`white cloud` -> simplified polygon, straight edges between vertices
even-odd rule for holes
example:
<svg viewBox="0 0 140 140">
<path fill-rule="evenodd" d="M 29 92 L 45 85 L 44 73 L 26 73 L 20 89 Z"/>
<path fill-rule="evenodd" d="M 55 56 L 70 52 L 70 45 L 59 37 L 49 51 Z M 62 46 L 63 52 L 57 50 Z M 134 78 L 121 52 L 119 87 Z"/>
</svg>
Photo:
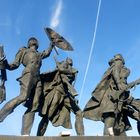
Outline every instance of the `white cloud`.
<svg viewBox="0 0 140 140">
<path fill-rule="evenodd" d="M 23 21 L 22 16 L 23 18 L 22 13 L 19 17 L 18 15 L 15 23 L 15 30 L 18 36 L 19 35 L 21 34 L 21 28 Z"/>
<path fill-rule="evenodd" d="M 53 15 L 52 16 L 50 26 L 53 28 L 55 28 L 59 25 L 60 21 L 60 17 L 62 9 L 63 4 L 62 1 L 63 0 L 59 0 L 57 4 Z"/>
</svg>

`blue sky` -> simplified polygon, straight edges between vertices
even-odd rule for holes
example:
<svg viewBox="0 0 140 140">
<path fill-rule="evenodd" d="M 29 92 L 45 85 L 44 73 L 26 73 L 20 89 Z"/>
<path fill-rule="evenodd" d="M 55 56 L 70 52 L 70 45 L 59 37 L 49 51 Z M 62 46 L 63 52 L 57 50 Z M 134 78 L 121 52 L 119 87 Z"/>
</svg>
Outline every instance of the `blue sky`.
<svg viewBox="0 0 140 140">
<path fill-rule="evenodd" d="M 131 74 L 128 80 L 130 82 L 140 77 L 140 70 L 139 72 L 140 64 L 139 62 L 140 58 L 140 15 L 139 17 L 140 10 L 139 6 L 140 2 L 139 0 L 102 0 L 101 4 L 99 17 L 95 41 L 90 63 L 86 77 L 82 94 L 81 89 L 82 87 L 86 69 L 92 44 L 98 6 L 99 0 L 58 0 L 0 0 L 0 44 L 4 45 L 6 56 L 9 62 L 12 62 L 19 48 L 27 45 L 27 41 L 29 37 L 34 36 L 38 39 L 40 44 L 39 51 L 42 51 L 48 47 L 49 41 L 44 31 L 44 27 L 50 27 L 54 29 L 62 35 L 72 44 L 74 51 L 72 52 L 66 52 L 59 50 L 59 56 L 56 58 L 61 61 L 68 56 L 72 58 L 74 62 L 74 65 L 79 71 L 76 81 L 75 87 L 80 95 L 76 98 L 81 100 L 79 104 L 82 110 L 91 96 L 91 93 L 101 79 L 102 75 L 108 67 L 108 61 L 117 53 L 121 53 L 126 61 L 126 66 L 130 68 Z M 5 119 L 3 123 L 0 124 L 0 134 L 9 135 L 20 135 L 21 125 L 21 119 L 26 109 L 21 105 L 16 108 L 14 112 Z M 21 74 L 23 67 L 21 66 L 20 68 L 14 71 L 7 71 L 8 80 L 6 83 L 7 100 L 2 104 L 0 104 L 0 108 L 9 100 L 19 95 L 19 84 L 16 80 Z M 87 120 L 84 119 L 85 131 L 85 135 L 91 136 L 102 135 L 103 123 Z M 55 68 L 55 64 L 53 56 L 57 54 L 53 51 L 50 57 L 44 61 L 40 72 L 46 72 Z M 48 136 L 56 136 L 65 129 L 61 127 L 55 128 L 50 123 L 45 135 Z M 136 122 L 130 119 L 133 129 L 127 133 L 128 135 L 137 136 Z M 31 134 L 32 135 L 36 135 L 37 128 L 40 118 L 37 114 Z M 140 88 L 139 86 L 134 90 L 132 90 L 132 95 L 136 98 L 140 98 Z M 72 135 L 76 135 L 73 123 L 73 129 L 71 131 Z M 72 120 L 74 120 L 74 115 L 72 115 Z"/>
</svg>

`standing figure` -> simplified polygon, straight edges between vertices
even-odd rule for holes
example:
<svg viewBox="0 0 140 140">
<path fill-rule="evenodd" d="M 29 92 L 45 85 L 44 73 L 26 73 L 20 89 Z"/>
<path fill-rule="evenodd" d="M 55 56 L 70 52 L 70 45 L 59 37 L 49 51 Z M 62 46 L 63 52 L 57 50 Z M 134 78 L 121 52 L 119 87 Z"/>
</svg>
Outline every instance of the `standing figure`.
<svg viewBox="0 0 140 140">
<path fill-rule="evenodd" d="M 43 136 L 47 128 L 49 120 L 50 121 L 51 121 L 54 127 L 62 126 L 68 129 L 72 128 L 71 121 L 70 117 L 71 111 L 75 114 L 75 128 L 78 136 L 79 135 L 84 135 L 84 131 L 83 118 L 82 112 L 76 100 L 75 101 L 75 96 L 77 95 L 76 91 L 73 86 L 72 83 L 74 82 L 75 78 L 76 75 L 78 71 L 72 67 L 73 64 L 72 59 L 68 58 L 67 57 L 66 61 L 58 62 L 56 62 L 57 66 L 57 68 L 54 72 L 43 74 L 42 75 L 42 81 L 44 81 L 43 89 L 44 99 L 41 100 L 43 103 L 41 107 L 40 113 L 39 113 L 42 118 L 42 119 L 39 125 L 37 135 L 39 136 Z M 46 78 L 49 77 L 51 78 Z"/>
<path fill-rule="evenodd" d="M 121 126 L 118 126 L 123 123 L 121 122 L 120 124 L 120 120 L 123 118 L 124 120 L 124 116 L 122 117 L 118 116 L 123 114 L 123 107 L 127 105 L 134 106 L 135 108 L 139 105 L 140 105 L 139 101 L 137 101 L 132 97 L 128 95 L 130 95 L 128 91 L 127 90 L 127 78 L 130 72 L 130 70 L 124 66 L 125 62 L 122 56 L 123 55 L 117 54 L 109 62 L 110 67 L 108 69 L 105 73 L 101 81 L 92 93 L 92 97 L 91 98 L 86 105 L 84 111 L 84 117 L 95 121 L 102 121 L 104 124 L 104 135 L 112 135 L 110 136 L 119 135 L 128 130 L 131 128 L 128 118 L 126 118 L 125 119 L 125 123 L 123 122 L 124 127 L 122 128 L 118 128 Z M 126 117 L 129 115 L 132 117 L 136 114 L 132 112 L 130 112 L 128 114 L 129 108 L 126 108 L 127 113 Z M 120 100 L 124 100 L 125 99 L 126 100 L 124 104 L 124 102 L 120 102 Z M 118 135 L 118 130 L 119 130 L 119 134 Z M 132 87 L 135 85 L 134 83 Z M 114 130 L 115 127 L 115 132 Z M 126 128 L 127 125 L 127 129 Z"/>
<path fill-rule="evenodd" d="M 50 54 L 52 50 L 53 46 L 52 44 L 47 50 L 46 50 L 41 53 L 37 51 L 39 44 L 37 39 L 33 37 L 31 37 L 28 41 L 28 45 L 27 49 L 26 47 L 21 48 L 16 55 L 14 62 L 10 64 L 7 63 L 7 66 L 6 66 L 8 70 L 12 70 L 17 69 L 22 63 L 25 68 L 22 73 L 22 76 L 17 79 L 19 82 L 21 87 L 20 90 L 20 95 L 14 98 L 5 104 L 3 108 L 0 111 L 0 122 L 2 122 L 9 114 L 13 112 L 16 107 L 27 100 L 28 100 L 29 96 L 31 96 L 31 93 L 34 98 L 34 106 L 32 107 L 32 111 L 35 111 L 38 107 L 39 99 L 42 91 L 42 87 L 40 77 L 40 70 L 42 59 L 47 58 Z"/>
</svg>

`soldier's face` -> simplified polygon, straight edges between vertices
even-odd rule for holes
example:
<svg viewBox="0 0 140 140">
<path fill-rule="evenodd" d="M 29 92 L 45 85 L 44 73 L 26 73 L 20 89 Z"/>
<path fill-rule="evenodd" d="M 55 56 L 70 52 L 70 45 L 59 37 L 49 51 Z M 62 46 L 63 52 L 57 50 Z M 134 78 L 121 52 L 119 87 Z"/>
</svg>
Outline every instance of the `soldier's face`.
<svg viewBox="0 0 140 140">
<path fill-rule="evenodd" d="M 123 60 L 117 60 L 116 63 L 121 66 L 124 65 L 122 61 Z"/>
<path fill-rule="evenodd" d="M 37 50 L 38 47 L 36 45 L 32 45 L 31 47 L 30 45 L 30 49 Z"/>
</svg>

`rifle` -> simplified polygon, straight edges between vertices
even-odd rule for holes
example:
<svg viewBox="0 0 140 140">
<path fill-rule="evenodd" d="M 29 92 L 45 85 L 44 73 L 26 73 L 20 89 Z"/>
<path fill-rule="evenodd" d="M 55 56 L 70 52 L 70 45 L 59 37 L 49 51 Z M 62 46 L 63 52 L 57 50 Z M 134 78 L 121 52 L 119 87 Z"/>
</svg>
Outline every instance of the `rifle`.
<svg viewBox="0 0 140 140">
<path fill-rule="evenodd" d="M 6 97 L 5 84 L 6 79 L 7 81 L 6 67 L 6 63 L 4 51 L 3 46 L 0 46 L 0 103 L 2 103 L 5 99 L 6 101 Z"/>
<path fill-rule="evenodd" d="M 129 83 L 125 90 L 128 90 L 134 87 L 135 87 L 135 86 L 140 84 L 140 78 L 134 81 Z"/>
<path fill-rule="evenodd" d="M 120 98 L 123 94 L 125 91 L 129 91 L 131 88 L 135 87 L 135 86 L 140 84 L 140 78 L 132 82 L 130 82 L 124 89 L 117 91 L 116 91 L 112 94 L 110 94 L 110 97 L 113 101 L 120 100 Z"/>
</svg>

